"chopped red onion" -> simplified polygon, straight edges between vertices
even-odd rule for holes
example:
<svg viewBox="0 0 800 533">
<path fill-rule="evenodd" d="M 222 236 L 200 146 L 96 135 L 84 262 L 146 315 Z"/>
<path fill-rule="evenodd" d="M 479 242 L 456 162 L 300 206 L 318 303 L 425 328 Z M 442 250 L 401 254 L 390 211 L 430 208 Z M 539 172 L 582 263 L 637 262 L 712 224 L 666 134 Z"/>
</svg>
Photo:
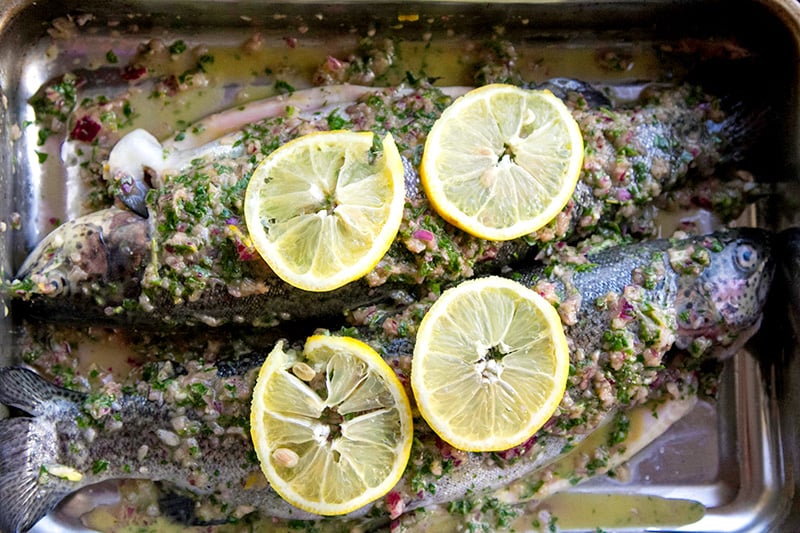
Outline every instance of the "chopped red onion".
<svg viewBox="0 0 800 533">
<path fill-rule="evenodd" d="M 72 138 L 84 142 L 92 142 L 97 136 L 102 128 L 101 124 L 88 115 L 86 115 L 79 119 L 70 134 L 70 138 Z"/>
<path fill-rule="evenodd" d="M 429 242 L 433 241 L 435 236 L 432 232 L 428 230 L 421 229 L 413 232 L 412 237 L 419 240 Z"/>
</svg>

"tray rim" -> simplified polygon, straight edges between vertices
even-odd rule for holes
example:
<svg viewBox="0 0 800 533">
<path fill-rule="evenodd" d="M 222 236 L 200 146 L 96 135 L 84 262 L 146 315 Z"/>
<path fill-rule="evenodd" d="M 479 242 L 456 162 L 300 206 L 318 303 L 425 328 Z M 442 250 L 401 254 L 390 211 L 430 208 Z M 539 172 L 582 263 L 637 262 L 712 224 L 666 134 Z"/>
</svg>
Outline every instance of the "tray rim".
<svg viewBox="0 0 800 533">
<path fill-rule="evenodd" d="M 709 508 L 704 519 L 678 530 L 685 531 L 746 531 L 754 528 L 767 529 L 791 523 L 800 526 L 800 484 L 798 449 L 785 441 L 793 438 L 796 443 L 800 424 L 793 421 L 792 412 L 796 406 L 785 405 L 772 388 L 761 386 L 762 379 L 772 383 L 787 376 L 762 375 L 761 367 L 752 355 L 744 353 L 734 358 L 734 373 L 740 376 L 751 376 L 751 379 L 737 379 L 733 398 L 739 413 L 740 406 L 745 414 L 736 426 L 737 441 L 741 446 L 740 478 L 743 486 L 732 502 L 719 507 Z M 790 31 L 797 51 L 800 56 L 800 2 L 793 0 L 753 0 L 749 3 L 764 5 Z M 0 38 L 12 27 L 16 18 L 26 14 L 32 5 L 48 3 L 34 0 L 7 0 L 0 11 Z M 556 3 L 568 5 L 591 5 L 599 2 L 531 0 L 508 0 L 494 4 L 539 5 Z M 667 1 L 618 0 L 598 3 L 609 5 L 671 4 Z M 437 0 L 436 4 L 451 6 L 462 4 L 483 4 L 482 0 Z M 358 5 L 371 5 L 375 0 L 335 0 L 325 4 Z M 312 0 L 300 0 L 286 4 L 315 5 L 320 3 Z M 65 9 L 81 5 L 77 2 L 66 2 Z M 6 249 L 0 247 L 0 254 L 7 260 Z M 0 85 L 0 93 L 5 94 L 9 89 Z M 0 331 L 0 341 L 5 340 L 6 332 Z"/>
</svg>

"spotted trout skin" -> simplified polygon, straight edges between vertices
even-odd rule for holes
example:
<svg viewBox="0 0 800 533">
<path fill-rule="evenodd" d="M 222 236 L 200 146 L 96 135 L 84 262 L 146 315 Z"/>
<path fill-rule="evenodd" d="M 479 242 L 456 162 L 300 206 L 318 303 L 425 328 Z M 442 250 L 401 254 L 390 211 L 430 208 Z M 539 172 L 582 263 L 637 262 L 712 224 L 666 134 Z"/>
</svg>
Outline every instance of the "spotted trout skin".
<svg viewBox="0 0 800 533">
<path fill-rule="evenodd" d="M 735 230 L 680 240 L 674 239 L 648 241 L 634 245 L 617 247 L 588 256 L 587 263 L 561 269 L 561 273 L 537 284 L 521 278 L 524 283 L 553 290 L 547 283 L 555 284 L 555 292 L 565 295 L 557 299 L 561 316 L 576 345 L 585 350 L 606 347 L 609 343 L 607 337 L 616 333 L 594 326 L 594 315 L 588 315 L 590 321 L 582 321 L 573 316 L 574 305 L 616 306 L 619 311 L 616 327 L 638 313 L 651 313 L 635 304 L 636 299 L 666 310 L 664 318 L 674 332 L 674 343 L 680 349 L 690 349 L 696 355 L 704 355 L 704 347 L 712 349 L 719 359 L 733 354 L 740 346 L 737 341 L 743 330 L 758 328 L 775 269 L 772 253 L 772 235 L 755 227 Z M 610 294 L 621 294 L 622 298 L 617 300 L 605 298 Z M 632 285 L 625 281 L 631 272 L 636 282 Z M 638 337 L 647 337 L 640 330 Z"/>
<path fill-rule="evenodd" d="M 770 234 L 759 230 L 741 229 L 677 240 L 662 240 L 610 248 L 589 256 L 585 266 L 564 264 L 554 268 L 525 268 L 508 274 L 558 304 L 569 343 L 572 371 L 561 405 L 542 429 L 524 444 L 502 453 L 468 453 L 453 449 L 437 438 L 420 417 L 415 419 L 415 441 L 411 462 L 399 484 L 385 497 L 342 518 L 342 523 L 367 527 L 384 526 L 404 512 L 495 491 L 546 466 L 614 416 L 649 401 L 673 397 L 686 390 L 696 390 L 694 362 L 706 360 L 743 341 L 760 318 L 772 272 Z M 163 481 L 190 499 L 217 502 L 218 519 L 256 512 L 262 517 L 291 520 L 321 519 L 285 503 L 266 483 L 254 453 L 248 426 L 251 392 L 265 353 L 256 353 L 231 361 L 152 362 L 135 370 L 125 383 L 111 382 L 90 393 L 61 389 L 24 366 L 0 369 L 0 402 L 26 414 L 0 421 L 0 529 L 13 533 L 29 529 L 69 493 L 106 479 L 139 478 Z M 414 334 L 388 333 L 384 325 L 375 321 L 349 331 L 372 345 L 390 363 L 404 383 L 408 383 Z M 689 308 L 690 316 L 677 316 Z M 413 332 L 419 317 L 408 328 Z"/>
<path fill-rule="evenodd" d="M 690 85 L 647 89 L 636 103 L 608 107 L 580 84 L 569 84 L 563 95 L 583 133 L 585 149 L 584 167 L 571 201 L 551 223 L 528 237 L 503 243 L 479 240 L 445 223 L 431 207 L 419 186 L 418 166 L 427 131 L 446 106 L 469 88 L 375 88 L 351 86 L 320 87 L 254 103 L 209 117 L 198 128 L 189 128 L 179 140 L 159 141 L 139 129 L 122 138 L 110 152 L 106 179 L 131 210 L 112 207 L 78 218 L 55 229 L 30 254 L 5 290 L 17 303 L 20 314 L 34 319 L 167 329 L 189 325 L 216 326 L 227 324 L 273 325 L 279 322 L 323 317 L 405 293 L 425 292 L 430 284 L 444 285 L 479 274 L 495 272 L 523 260 L 541 246 L 575 241 L 609 225 L 642 236 L 654 229 L 639 221 L 654 214 L 654 200 L 663 193 L 681 186 L 689 177 L 704 178 L 741 156 L 749 123 L 740 113 L 726 113 L 719 100 Z M 400 232 L 387 254 L 367 276 L 338 291 L 319 296 L 290 288 L 273 274 L 250 243 L 241 208 L 243 192 L 255 167 L 279 145 L 304 133 L 328 129 L 332 113 L 353 129 L 393 134 L 405 160 L 406 206 Z"/>
</svg>

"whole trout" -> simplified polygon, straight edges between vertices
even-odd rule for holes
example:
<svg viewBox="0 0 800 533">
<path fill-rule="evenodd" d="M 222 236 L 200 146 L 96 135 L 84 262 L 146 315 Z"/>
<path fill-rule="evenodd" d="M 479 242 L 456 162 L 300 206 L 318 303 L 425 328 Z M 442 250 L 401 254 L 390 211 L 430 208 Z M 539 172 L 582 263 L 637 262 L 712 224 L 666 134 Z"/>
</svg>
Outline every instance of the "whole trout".
<svg viewBox="0 0 800 533">
<path fill-rule="evenodd" d="M 109 208 L 68 222 L 55 230 L 34 249 L 5 290 L 21 302 L 21 311 L 39 319 L 145 327 L 244 323 L 269 326 L 279 321 L 329 316 L 404 292 L 420 291 L 502 268 L 548 244 L 577 240 L 607 226 L 627 231 L 661 193 L 681 185 L 688 176 L 708 177 L 722 164 L 740 158 L 750 121 L 740 112 L 726 113 L 719 100 L 691 86 L 646 89 L 637 104 L 618 107 L 599 106 L 586 85 L 574 84 L 563 94 L 583 132 L 585 148 L 584 168 L 571 201 L 550 224 L 530 236 L 503 244 L 477 239 L 447 224 L 432 210 L 419 185 L 417 168 L 427 131 L 446 106 L 466 88 L 383 89 L 349 86 L 315 88 L 258 102 L 212 116 L 163 145 L 141 129 L 131 133 L 114 146 L 106 166 L 109 183 L 130 209 Z M 243 194 L 255 166 L 281 144 L 302 134 L 334 127 L 392 133 L 405 159 L 407 201 L 402 226 L 389 252 L 366 278 L 326 294 L 312 294 L 290 287 L 273 274 L 251 245 L 242 215 Z"/>
<path fill-rule="evenodd" d="M 680 399 L 697 391 L 696 373 L 705 360 L 724 356 L 742 343 L 758 325 L 773 272 L 769 234 L 743 229 L 681 240 L 664 240 L 613 248 L 589 256 L 588 265 L 560 265 L 551 271 L 532 269 L 513 272 L 513 276 L 559 305 L 570 348 L 571 371 L 565 395 L 555 414 L 536 435 L 520 446 L 500 453 L 469 453 L 453 449 L 438 439 L 420 417 L 415 420 L 415 443 L 405 476 L 387 496 L 341 519 L 370 527 L 384 525 L 408 510 L 497 491 L 551 463 L 604 424 L 631 409 L 653 400 Z M 258 353 L 230 362 L 203 363 L 195 361 L 179 366 L 169 362 L 147 364 L 126 384 L 112 383 L 90 394 L 58 388 L 24 367 L 0 369 L 0 401 L 29 415 L 0 420 L 0 529 L 13 533 L 30 528 L 70 492 L 110 478 L 143 478 L 163 481 L 216 507 L 219 519 L 257 510 L 261 516 L 292 520 L 320 520 L 284 502 L 265 482 L 254 454 L 248 426 L 251 391 L 264 354 Z M 415 329 L 421 313 L 400 311 L 396 316 L 348 330 L 371 344 L 394 366 L 404 384 L 408 382 Z M 394 320 L 407 320 L 406 328 L 386 328 Z M 681 349 L 674 356 L 666 357 L 673 348 Z M 611 432 L 624 432 L 624 424 Z"/>
</svg>

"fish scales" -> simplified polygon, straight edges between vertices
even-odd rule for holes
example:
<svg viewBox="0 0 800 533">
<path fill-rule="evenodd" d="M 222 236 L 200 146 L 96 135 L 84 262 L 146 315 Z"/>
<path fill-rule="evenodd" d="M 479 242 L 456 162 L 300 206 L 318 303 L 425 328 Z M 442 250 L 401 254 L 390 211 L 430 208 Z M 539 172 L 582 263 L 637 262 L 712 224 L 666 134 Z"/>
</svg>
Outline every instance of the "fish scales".
<svg viewBox="0 0 800 533">
<path fill-rule="evenodd" d="M 690 176 L 708 177 L 722 164 L 737 159 L 743 147 L 726 141 L 741 138 L 742 118 L 736 113 L 727 115 L 716 99 L 691 86 L 652 88 L 635 105 L 612 108 L 590 106 L 577 89 L 564 95 L 583 131 L 586 157 L 574 197 L 552 222 L 534 234 L 505 244 L 477 239 L 445 223 L 432 209 L 420 189 L 417 167 L 427 131 L 441 112 L 465 88 L 383 89 L 337 86 L 309 89 L 209 117 L 200 128 L 189 129 L 181 140 L 162 144 L 138 131 L 119 141 L 109 159 L 109 180 L 132 208 L 149 214 L 149 218 L 124 217 L 113 207 L 64 224 L 43 240 L 22 265 L 15 281 L 5 284 L 23 314 L 40 319 L 144 327 L 171 327 L 196 324 L 216 326 L 228 323 L 271 325 L 281 321 L 328 316 L 385 298 L 447 284 L 480 273 L 494 272 L 527 256 L 543 246 L 579 239 L 606 227 L 636 231 L 643 213 L 661 193 L 679 186 Z M 274 276 L 250 244 L 241 210 L 243 191 L 255 166 L 280 144 L 306 132 L 328 129 L 332 125 L 394 134 L 404 156 L 408 194 L 402 226 L 392 247 L 370 274 L 342 289 L 323 295 L 294 290 Z M 149 190 L 142 183 L 146 173 L 155 187 Z M 124 240 L 114 234 L 127 231 Z"/>
<path fill-rule="evenodd" d="M 698 365 L 740 343 L 760 318 L 772 272 L 770 236 L 763 231 L 742 229 L 704 236 L 611 248 L 590 256 L 591 272 L 566 263 L 550 271 L 535 267 L 510 274 L 568 311 L 564 327 L 569 339 L 572 372 L 563 401 L 553 417 L 528 443 L 498 454 L 460 452 L 439 441 L 420 418 L 415 419 L 415 442 L 411 462 L 399 484 L 383 499 L 340 519 L 327 519 L 326 523 L 380 527 L 406 511 L 495 491 L 552 462 L 610 418 L 649 400 L 679 396 L 682 390 L 697 390 L 694 378 Z M 169 362 L 147 364 L 131 377 L 128 387 L 111 381 L 101 390 L 86 394 L 57 388 L 23 367 L 0 369 L 0 401 L 31 415 L 0 421 L 0 496 L 5 504 L 0 510 L 0 528 L 15 533 L 30 527 L 69 492 L 108 478 L 135 477 L 166 481 L 184 493 L 218 502 L 223 519 L 257 509 L 263 516 L 294 520 L 317 519 L 279 499 L 263 479 L 248 432 L 250 394 L 263 354 L 256 353 L 237 362 L 203 363 L 191 360 L 182 367 Z M 356 334 L 379 350 L 403 379 L 409 376 L 414 335 L 388 330 L 376 321 L 355 328 Z M 681 341 L 689 355 L 665 356 Z"/>
</svg>

